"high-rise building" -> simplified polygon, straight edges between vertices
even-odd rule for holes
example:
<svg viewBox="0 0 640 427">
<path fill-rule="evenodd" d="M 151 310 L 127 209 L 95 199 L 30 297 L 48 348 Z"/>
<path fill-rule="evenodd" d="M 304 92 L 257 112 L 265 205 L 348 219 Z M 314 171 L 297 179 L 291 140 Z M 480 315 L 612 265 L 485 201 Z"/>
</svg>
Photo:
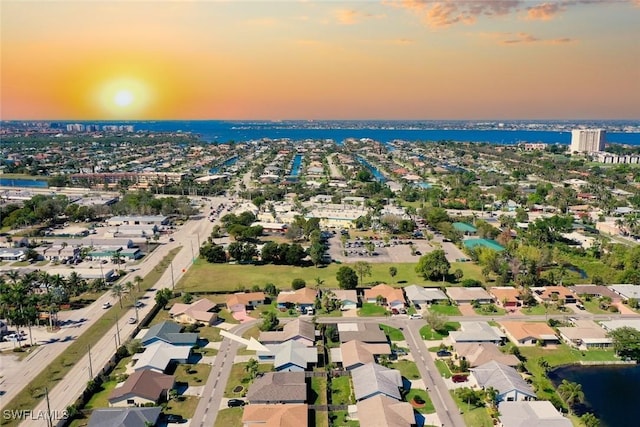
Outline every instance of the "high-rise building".
<svg viewBox="0 0 640 427">
<path fill-rule="evenodd" d="M 572 131 L 572 137 L 570 147 L 570 152 L 577 152 L 581 153 L 586 152 L 597 152 L 604 151 L 606 139 L 606 131 L 601 129 L 581 129 Z"/>
</svg>

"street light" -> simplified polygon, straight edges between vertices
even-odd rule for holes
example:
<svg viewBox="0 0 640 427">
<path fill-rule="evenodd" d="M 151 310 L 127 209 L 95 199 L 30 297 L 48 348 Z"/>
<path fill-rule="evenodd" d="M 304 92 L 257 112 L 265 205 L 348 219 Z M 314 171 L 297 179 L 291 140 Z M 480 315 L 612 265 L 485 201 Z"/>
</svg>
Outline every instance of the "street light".
<svg viewBox="0 0 640 427">
<path fill-rule="evenodd" d="M 174 271 L 173 273 L 173 263 L 172 260 L 170 264 L 171 274 L 172 286 L 172 290 L 175 290 Z"/>
</svg>

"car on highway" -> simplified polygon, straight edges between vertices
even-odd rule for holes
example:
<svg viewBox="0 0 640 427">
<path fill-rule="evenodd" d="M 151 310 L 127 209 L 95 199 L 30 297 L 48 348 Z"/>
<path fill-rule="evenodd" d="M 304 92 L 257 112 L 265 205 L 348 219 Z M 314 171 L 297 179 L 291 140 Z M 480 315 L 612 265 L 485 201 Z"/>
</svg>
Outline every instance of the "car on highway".
<svg viewBox="0 0 640 427">
<path fill-rule="evenodd" d="M 168 242 L 173 242 L 176 240 L 172 237 L 171 236 L 168 240 L 170 241 Z"/>
<path fill-rule="evenodd" d="M 103 303 L 102 307 L 103 309 L 107 309 L 111 308 L 112 304 L 110 302 L 107 302 Z"/>
<path fill-rule="evenodd" d="M 138 322 L 137 321 L 135 317 L 131 317 L 128 319 L 128 323 L 130 324 L 134 324 Z"/>
<path fill-rule="evenodd" d="M 231 408 L 232 407 L 241 407 L 245 405 L 247 403 L 243 400 L 239 399 L 231 399 L 227 402 L 227 406 Z"/>
</svg>

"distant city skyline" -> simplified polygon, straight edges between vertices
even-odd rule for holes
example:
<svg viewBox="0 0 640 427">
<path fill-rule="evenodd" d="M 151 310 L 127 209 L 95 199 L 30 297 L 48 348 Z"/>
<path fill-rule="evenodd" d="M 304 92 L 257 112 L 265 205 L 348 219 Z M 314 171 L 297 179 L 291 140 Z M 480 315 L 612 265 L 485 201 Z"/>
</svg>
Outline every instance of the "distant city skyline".
<svg viewBox="0 0 640 427">
<path fill-rule="evenodd" d="M 350 120 L 397 120 L 640 119 L 640 0 L 539 0 L 463 1 L 397 0 L 336 2 L 330 1 L 118 1 L 33 1 L 1 0 L 0 119 L 5 120 L 162 120 L 175 119 L 266 120 L 327 119 Z"/>
</svg>

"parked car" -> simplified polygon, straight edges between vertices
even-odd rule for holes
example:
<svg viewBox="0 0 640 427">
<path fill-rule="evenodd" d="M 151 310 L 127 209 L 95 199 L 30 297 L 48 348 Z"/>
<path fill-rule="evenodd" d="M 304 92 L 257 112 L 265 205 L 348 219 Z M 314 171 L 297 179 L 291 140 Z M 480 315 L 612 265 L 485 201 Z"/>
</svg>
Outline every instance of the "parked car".
<svg viewBox="0 0 640 427">
<path fill-rule="evenodd" d="M 240 407 L 244 406 L 246 402 L 240 399 L 231 399 L 227 402 L 227 406 L 230 407 Z"/>
<path fill-rule="evenodd" d="M 102 307 L 103 309 L 107 309 L 111 308 L 112 304 L 110 302 L 107 302 L 103 303 Z"/>
<path fill-rule="evenodd" d="M 167 422 L 170 423 L 183 423 L 187 421 L 182 417 L 182 416 L 174 414 L 167 414 L 166 419 Z"/>
<path fill-rule="evenodd" d="M 24 340 L 26 340 L 26 337 L 22 334 L 17 334 L 13 333 L 13 334 L 6 335 L 3 339 L 6 341 L 12 341 L 16 342 Z"/>
<path fill-rule="evenodd" d="M 410 315 L 410 319 L 422 319 L 422 315 L 415 313 Z"/>
<path fill-rule="evenodd" d="M 452 376 L 452 381 L 455 383 L 467 382 L 468 380 L 468 376 L 466 375 L 457 374 Z"/>
<path fill-rule="evenodd" d="M 448 357 L 452 356 L 452 353 L 446 350 L 440 350 L 436 353 L 438 357 Z"/>
</svg>

